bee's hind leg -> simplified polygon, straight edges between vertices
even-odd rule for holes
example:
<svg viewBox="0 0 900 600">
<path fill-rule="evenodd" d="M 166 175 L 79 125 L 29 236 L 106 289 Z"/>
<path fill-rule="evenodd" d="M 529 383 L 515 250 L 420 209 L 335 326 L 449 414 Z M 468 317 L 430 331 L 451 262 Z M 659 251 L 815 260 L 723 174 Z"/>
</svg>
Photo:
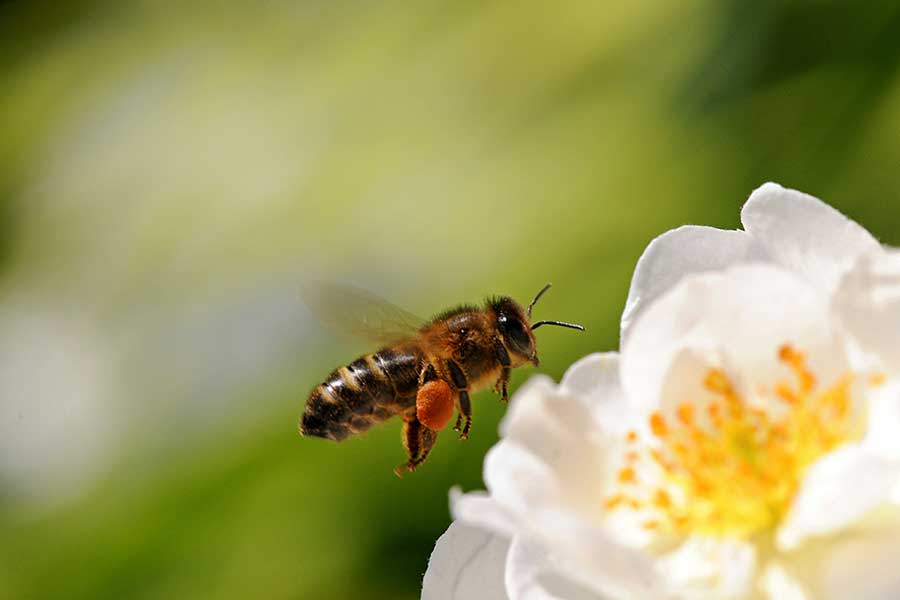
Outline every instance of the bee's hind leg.
<svg viewBox="0 0 900 600">
<path fill-rule="evenodd" d="M 428 377 L 428 370 L 433 373 L 434 369 L 430 365 L 422 379 L 424 383 L 420 384 L 416 397 L 416 419 L 430 430 L 438 431 L 444 428 L 452 416 L 454 407 L 452 390 L 447 382 L 436 377 Z"/>
<path fill-rule="evenodd" d="M 430 429 L 422 423 L 413 415 L 404 419 L 403 436 L 403 442 L 409 457 L 408 462 L 395 468 L 394 472 L 400 478 L 405 471 L 414 471 L 428 456 L 436 441 L 438 432 Z"/>
</svg>

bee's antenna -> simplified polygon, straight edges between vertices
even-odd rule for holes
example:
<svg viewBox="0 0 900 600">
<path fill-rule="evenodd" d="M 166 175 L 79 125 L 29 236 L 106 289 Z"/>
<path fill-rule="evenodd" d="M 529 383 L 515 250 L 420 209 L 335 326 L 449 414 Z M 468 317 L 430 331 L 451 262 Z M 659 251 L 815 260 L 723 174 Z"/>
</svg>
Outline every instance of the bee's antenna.
<svg viewBox="0 0 900 600">
<path fill-rule="evenodd" d="M 585 331 L 585 329 L 582 325 L 559 321 L 551 320 L 544 320 L 533 324 L 531 327 L 532 330 L 536 329 L 542 325 L 552 325 L 575 329 L 582 331 Z"/>
<path fill-rule="evenodd" d="M 526 309 L 527 317 L 531 318 L 532 311 L 533 307 L 536 303 L 547 290 L 551 287 L 551 283 L 547 283 L 536 295 L 533 299 L 528 305 Z"/>
</svg>

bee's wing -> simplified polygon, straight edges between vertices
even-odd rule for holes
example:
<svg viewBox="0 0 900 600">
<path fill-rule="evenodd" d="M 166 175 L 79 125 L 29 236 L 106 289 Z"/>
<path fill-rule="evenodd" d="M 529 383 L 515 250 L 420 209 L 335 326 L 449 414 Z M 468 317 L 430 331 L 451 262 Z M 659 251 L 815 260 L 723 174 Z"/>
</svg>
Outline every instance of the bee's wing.
<svg viewBox="0 0 900 600">
<path fill-rule="evenodd" d="M 385 344 L 389 344 L 417 336 L 425 321 L 418 317 L 366 290 L 344 284 L 318 282 L 302 288 L 302 297 L 313 313 L 324 323 L 337 331 L 356 337 Z"/>
</svg>

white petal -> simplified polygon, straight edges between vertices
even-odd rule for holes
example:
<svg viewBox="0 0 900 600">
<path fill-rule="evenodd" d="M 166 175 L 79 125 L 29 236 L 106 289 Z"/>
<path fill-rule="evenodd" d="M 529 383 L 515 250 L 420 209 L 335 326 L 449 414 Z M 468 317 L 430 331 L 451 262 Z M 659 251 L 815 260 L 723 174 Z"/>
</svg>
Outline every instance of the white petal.
<svg viewBox="0 0 900 600">
<path fill-rule="evenodd" d="M 546 510 L 531 515 L 530 523 L 533 539 L 539 539 L 544 547 L 552 549 L 554 562 L 568 578 L 591 588 L 603 596 L 639 600 L 659 598 L 662 588 L 651 557 L 643 551 L 622 545 L 606 528 L 586 521 L 569 512 Z"/>
<path fill-rule="evenodd" d="M 591 354 L 581 359 L 572 365 L 565 373 L 560 384 L 561 391 L 572 396 L 587 407 L 593 416 L 591 426 L 594 430 L 591 434 L 616 438 L 625 434 L 630 427 L 628 420 L 628 406 L 620 380 L 620 362 L 618 353 L 611 352 Z"/>
<path fill-rule="evenodd" d="M 781 565 L 777 563 L 773 563 L 766 568 L 760 579 L 760 587 L 765 594 L 768 600 L 810 600 L 810 596 L 804 586 Z"/>
<path fill-rule="evenodd" d="M 888 253 L 879 252 L 863 256 L 843 278 L 835 295 L 835 309 L 863 350 L 877 356 L 882 366 L 895 374 L 900 374 L 900 346 L 897 342 L 897 334 L 900 330 L 900 252 L 895 251 Z"/>
<path fill-rule="evenodd" d="M 656 410 L 667 395 L 674 403 L 697 399 L 693 394 L 702 394 L 704 372 L 710 367 L 724 368 L 747 398 L 757 394 L 760 386 L 768 387 L 785 378 L 788 372 L 777 358 L 780 346 L 789 344 L 806 353 L 810 367 L 820 378 L 820 383 L 826 385 L 849 368 L 844 341 L 836 332 L 826 299 L 814 289 L 790 272 L 774 265 L 753 264 L 733 267 L 723 271 L 687 277 L 645 311 L 623 348 L 621 374 L 626 396 L 637 410 Z"/>
<path fill-rule="evenodd" d="M 827 534 L 847 527 L 863 518 L 875 508 L 890 503 L 893 490 L 900 481 L 900 461 L 887 459 L 874 454 L 861 444 L 844 446 L 830 453 L 811 466 L 804 479 L 787 516 L 778 531 L 776 538 L 778 547 L 784 551 L 794 549 L 809 537 Z"/>
<path fill-rule="evenodd" d="M 512 511 L 498 502 L 488 494 L 484 492 L 472 492 L 463 494 L 457 486 L 450 489 L 450 503 L 452 516 L 457 521 L 507 536 L 512 537 L 521 527 L 522 513 Z"/>
<path fill-rule="evenodd" d="M 653 597 L 655 581 L 651 561 L 639 551 L 622 545 L 602 524 L 604 515 L 601 506 L 607 480 L 606 446 L 611 437 L 603 435 L 603 421 L 621 419 L 620 408 L 611 410 L 621 395 L 616 374 L 617 356 L 611 355 L 590 355 L 572 367 L 559 387 L 544 377 L 533 377 L 515 396 L 500 428 L 504 439 L 490 450 L 485 460 L 484 478 L 491 496 L 468 494 L 454 501 L 453 510 L 457 518 L 489 527 L 496 531 L 514 530 L 517 534 L 526 535 L 552 549 L 568 577 L 601 593 L 611 590 L 623 591 L 627 597 Z"/>
<path fill-rule="evenodd" d="M 893 507 L 887 510 L 875 512 L 871 517 L 838 535 L 820 539 L 813 544 L 806 544 L 796 551 L 778 555 L 776 566 L 781 570 L 781 584 L 787 584 L 781 593 L 770 594 L 773 599 L 792 598 L 786 591 L 793 588 L 806 595 L 799 597 L 820 600 L 892 600 L 900 597 L 900 573 L 896 566 L 896 558 L 900 553 L 900 511 Z M 768 582 L 765 574 L 761 579 L 763 590 Z"/>
<path fill-rule="evenodd" d="M 510 439 L 504 439 L 489 450 L 484 460 L 484 479 L 493 500 L 520 521 L 537 509 L 550 506 L 562 506 L 566 504 L 566 492 L 559 478 L 550 464 L 532 450 Z"/>
<path fill-rule="evenodd" d="M 591 409 L 575 395 L 563 392 L 546 376 L 538 375 L 529 379 L 511 399 L 509 408 L 500 425 L 501 437 L 505 440 L 512 440 L 538 452 L 548 444 L 564 444 L 573 438 L 583 439 L 590 433 L 592 418 Z"/>
<path fill-rule="evenodd" d="M 657 569 L 666 578 L 668 587 L 678 599 L 693 600 L 734 599 L 745 598 L 751 590 L 756 570 L 756 548 L 750 543 L 737 540 L 696 537 L 687 540 L 675 550 L 659 559 Z"/>
<path fill-rule="evenodd" d="M 761 245 L 772 259 L 796 272 L 828 294 L 834 289 L 843 273 L 864 253 L 879 250 L 879 244 L 866 230 L 831 207 L 812 196 L 771 183 L 767 183 L 753 192 L 742 210 L 741 217 L 745 230 Z"/>
<path fill-rule="evenodd" d="M 552 562 L 550 558 L 541 546 L 532 542 L 527 542 L 521 537 L 517 537 L 511 544 L 507 560 L 506 577 L 506 587 L 511 600 L 597 600 L 597 594 L 565 576 Z"/>
<path fill-rule="evenodd" d="M 621 545 L 596 519 L 592 522 L 589 515 L 580 515 L 563 501 L 541 496 L 541 487 L 517 470 L 502 487 L 501 499 L 478 494 L 466 494 L 456 499 L 453 505 L 453 513 L 460 521 L 490 528 L 495 531 L 514 531 L 517 537 L 526 536 L 553 551 L 559 571 L 570 579 L 601 593 L 632 598 L 655 598 L 658 584 L 650 557 L 639 550 Z M 599 502 L 595 502 L 594 511 L 597 517 L 601 516 Z"/>
<path fill-rule="evenodd" d="M 695 226 L 684 226 L 665 233 L 653 240 L 644 251 L 636 266 L 621 322 L 621 338 L 624 343 L 632 325 L 642 311 L 658 297 L 687 275 L 724 268 L 742 262 L 761 259 L 762 255 L 755 247 L 752 237 L 742 231 L 727 231 L 709 227 Z"/>
<path fill-rule="evenodd" d="M 462 522 L 486 526 L 494 530 L 508 531 L 504 522 L 510 514 L 514 515 L 513 530 L 516 538 L 525 537 L 535 541 L 531 546 L 552 549 L 556 576 L 551 579 L 543 578 L 545 584 L 555 590 L 563 589 L 561 579 L 591 589 L 596 593 L 607 594 L 613 597 L 642 598 L 657 598 L 659 582 L 653 570 L 653 563 L 647 555 L 638 550 L 621 545 L 601 526 L 584 520 L 563 506 L 545 502 L 538 502 L 523 513 L 521 508 L 508 509 L 487 496 L 469 493 L 456 499 L 453 505 L 454 515 Z M 525 502 L 513 500 L 514 504 L 522 506 Z M 526 588 L 531 584 L 522 583 Z M 498 519 L 498 509 L 502 512 Z M 549 569 L 542 566 L 541 571 Z"/>
<path fill-rule="evenodd" d="M 584 397 L 600 392 L 600 396 L 596 400 L 601 403 L 610 400 L 606 396 L 608 390 L 614 394 L 620 394 L 618 383 L 618 353 L 612 352 L 608 353 L 597 353 L 591 354 L 573 363 L 565 372 L 559 386 L 565 392 Z"/>
<path fill-rule="evenodd" d="M 505 538 L 468 526 L 454 522 L 438 540 L 432 553 L 423 581 L 422 600 L 504 600 L 508 599 L 504 585 L 506 559 L 510 542 Z"/>
<path fill-rule="evenodd" d="M 500 502 L 516 505 L 527 499 L 528 506 L 533 507 L 538 503 L 551 506 L 565 504 L 571 509 L 596 512 L 597 499 L 602 497 L 607 467 L 607 453 L 603 444 L 610 441 L 602 435 L 605 427 L 614 427 L 621 420 L 622 394 L 617 382 L 616 355 L 592 355 L 580 361 L 569 370 L 562 386 L 557 386 L 544 376 L 533 377 L 515 395 L 501 425 L 502 442 L 491 450 L 485 460 L 485 481 L 490 491 Z M 589 389 L 594 393 L 589 396 L 582 392 Z"/>
<path fill-rule="evenodd" d="M 865 440 L 866 447 L 875 454 L 890 459 L 900 459 L 900 381 L 895 380 L 868 390 L 868 427 Z"/>
<path fill-rule="evenodd" d="M 860 536 L 837 543 L 828 553 L 821 566 L 822 592 L 820 596 L 823 600 L 892 600 L 900 598 L 900 571 L 897 567 L 897 558 L 900 554 L 900 532 L 894 529 L 867 536 Z"/>
</svg>

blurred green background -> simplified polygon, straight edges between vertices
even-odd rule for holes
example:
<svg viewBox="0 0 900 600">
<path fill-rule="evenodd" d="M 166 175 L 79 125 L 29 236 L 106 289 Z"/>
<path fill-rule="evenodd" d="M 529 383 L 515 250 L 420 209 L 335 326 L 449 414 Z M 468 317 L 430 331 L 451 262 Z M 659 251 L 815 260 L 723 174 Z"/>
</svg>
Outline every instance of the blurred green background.
<svg viewBox="0 0 900 600">
<path fill-rule="evenodd" d="M 445 433 L 424 468 L 400 481 L 391 470 L 405 460 L 397 421 L 340 444 L 298 437 L 295 425 L 308 393 L 332 368 L 374 348 L 334 337 L 299 302 L 298 287 L 309 278 L 353 282 L 424 316 L 453 304 L 503 292 L 527 300 L 547 280 L 556 286 L 537 307 L 538 316 L 583 322 L 587 334 L 544 328 L 539 334 L 543 371 L 557 378 L 578 356 L 617 347 L 617 326 L 633 265 L 647 242 L 666 229 L 689 222 L 737 228 L 739 207 L 752 189 L 768 179 L 816 194 L 863 223 L 886 243 L 900 243 L 900 6 L 893 2 L 770 1 L 568 2 L 175 2 L 171 1 L 0 2 L 0 598 L 415 598 L 434 541 L 448 525 L 447 489 L 480 487 L 483 454 L 494 443 L 503 408 L 489 391 L 474 397 L 474 432 L 467 443 Z M 521 369 L 513 389 L 535 370 Z"/>
</svg>

